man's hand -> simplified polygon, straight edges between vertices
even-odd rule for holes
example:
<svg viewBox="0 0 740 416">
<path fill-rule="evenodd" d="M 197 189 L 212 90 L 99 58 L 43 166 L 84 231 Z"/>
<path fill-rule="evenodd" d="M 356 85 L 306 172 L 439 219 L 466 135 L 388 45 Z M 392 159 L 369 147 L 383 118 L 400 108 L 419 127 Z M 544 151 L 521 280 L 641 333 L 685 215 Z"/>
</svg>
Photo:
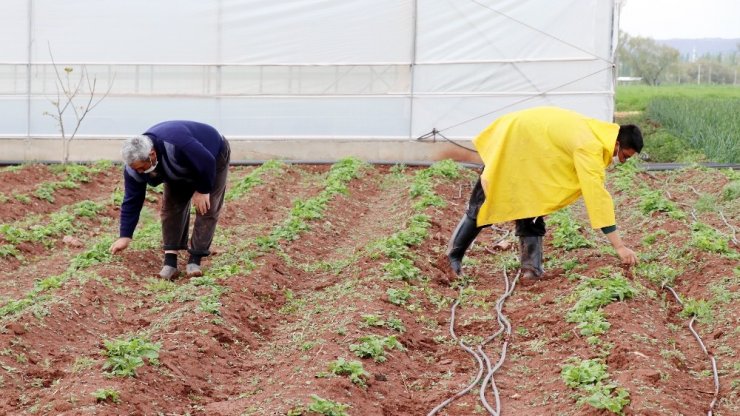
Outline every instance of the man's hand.
<svg viewBox="0 0 740 416">
<path fill-rule="evenodd" d="M 195 192 L 192 198 L 192 201 L 198 214 L 203 215 L 210 209 L 210 194 L 202 194 L 198 192 Z"/>
<path fill-rule="evenodd" d="M 109 250 L 111 254 L 117 254 L 121 252 L 126 249 L 131 241 L 131 238 L 123 237 L 121 237 L 115 241 L 111 246 Z"/>
<path fill-rule="evenodd" d="M 608 239 L 619 256 L 623 265 L 633 266 L 637 263 L 637 259 L 636 255 L 633 250 L 625 246 L 620 237 L 619 232 L 615 230 L 616 231 L 606 234 Z"/>
<path fill-rule="evenodd" d="M 637 263 L 637 257 L 634 251 L 629 248 L 625 246 L 622 246 L 616 250 L 621 260 L 624 265 L 632 266 Z"/>
</svg>

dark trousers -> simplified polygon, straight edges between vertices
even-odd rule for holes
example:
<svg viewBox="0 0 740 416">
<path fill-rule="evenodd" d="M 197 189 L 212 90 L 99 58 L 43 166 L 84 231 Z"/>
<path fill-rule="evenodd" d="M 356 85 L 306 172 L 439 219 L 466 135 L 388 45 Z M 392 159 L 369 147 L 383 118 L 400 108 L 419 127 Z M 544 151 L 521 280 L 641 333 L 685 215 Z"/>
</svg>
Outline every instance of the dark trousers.
<svg viewBox="0 0 740 416">
<path fill-rule="evenodd" d="M 179 250 L 188 249 L 189 253 L 196 256 L 208 256 L 210 253 L 209 249 L 213 239 L 220 212 L 223 206 L 230 156 L 230 147 L 227 140 L 223 139 L 223 146 L 216 160 L 216 171 L 214 187 L 210 194 L 210 209 L 203 215 L 196 213 L 192 234 L 192 239 L 188 248 L 188 232 L 190 220 L 191 202 L 195 189 L 192 184 L 184 182 L 165 182 L 164 187 L 163 203 L 161 210 L 163 245 L 163 250 Z"/>
<path fill-rule="evenodd" d="M 530 218 L 526 218 L 515 220 L 516 228 L 515 235 L 524 237 L 537 236 L 544 236 L 546 232 L 544 217 L 540 217 Z M 486 199 L 482 186 L 480 177 L 479 177 L 471 193 L 470 199 L 467 206 L 466 215 L 471 219 L 476 221 L 480 208 Z"/>
</svg>

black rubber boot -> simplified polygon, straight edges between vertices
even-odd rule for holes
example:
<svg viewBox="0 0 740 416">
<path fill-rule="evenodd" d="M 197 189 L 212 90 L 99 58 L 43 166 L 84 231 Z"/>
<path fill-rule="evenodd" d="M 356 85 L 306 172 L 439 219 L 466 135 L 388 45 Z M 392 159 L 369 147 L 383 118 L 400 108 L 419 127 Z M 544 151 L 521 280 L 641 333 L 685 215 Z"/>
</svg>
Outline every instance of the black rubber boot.
<svg viewBox="0 0 740 416">
<path fill-rule="evenodd" d="M 520 266 L 522 273 L 522 278 L 532 280 L 540 279 L 544 273 L 543 264 L 543 236 L 519 236 L 520 248 Z"/>
<path fill-rule="evenodd" d="M 462 260 L 465 253 L 479 233 L 483 227 L 477 227 L 476 221 L 464 214 L 462 218 L 451 236 L 448 246 L 447 255 L 451 269 L 455 272 L 456 275 L 461 275 L 462 271 Z"/>
</svg>

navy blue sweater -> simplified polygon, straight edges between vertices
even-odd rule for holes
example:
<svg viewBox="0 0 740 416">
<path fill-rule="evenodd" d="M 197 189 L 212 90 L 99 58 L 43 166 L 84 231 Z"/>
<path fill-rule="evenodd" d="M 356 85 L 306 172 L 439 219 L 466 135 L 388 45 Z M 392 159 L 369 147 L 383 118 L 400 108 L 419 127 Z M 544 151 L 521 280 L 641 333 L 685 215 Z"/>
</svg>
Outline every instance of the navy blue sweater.
<svg viewBox="0 0 740 416">
<path fill-rule="evenodd" d="M 214 128 L 206 124 L 190 121 L 165 121 L 150 128 L 144 134 L 151 138 L 157 157 L 158 164 L 154 172 L 147 174 L 138 173 L 129 166 L 125 166 L 124 173 L 125 192 L 121 207 L 120 224 L 120 237 L 132 237 L 137 224 L 145 198 L 147 185 L 156 186 L 164 182 L 182 182 L 192 184 L 195 191 L 204 194 L 210 193 L 213 189 L 216 172 L 216 159 L 221 150 L 223 141 L 221 134 Z"/>
</svg>

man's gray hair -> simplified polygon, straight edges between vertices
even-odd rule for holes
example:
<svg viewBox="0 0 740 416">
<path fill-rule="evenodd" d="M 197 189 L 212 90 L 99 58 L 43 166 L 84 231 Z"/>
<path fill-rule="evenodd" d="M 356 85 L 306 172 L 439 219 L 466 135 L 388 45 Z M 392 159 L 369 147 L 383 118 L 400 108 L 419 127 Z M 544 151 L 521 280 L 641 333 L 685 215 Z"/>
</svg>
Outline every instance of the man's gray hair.
<svg viewBox="0 0 740 416">
<path fill-rule="evenodd" d="M 122 157 L 125 164 L 130 165 L 135 162 L 140 161 L 149 160 L 149 155 L 153 147 L 152 139 L 145 135 L 139 135 L 127 139 L 124 141 L 121 152 Z"/>
</svg>

